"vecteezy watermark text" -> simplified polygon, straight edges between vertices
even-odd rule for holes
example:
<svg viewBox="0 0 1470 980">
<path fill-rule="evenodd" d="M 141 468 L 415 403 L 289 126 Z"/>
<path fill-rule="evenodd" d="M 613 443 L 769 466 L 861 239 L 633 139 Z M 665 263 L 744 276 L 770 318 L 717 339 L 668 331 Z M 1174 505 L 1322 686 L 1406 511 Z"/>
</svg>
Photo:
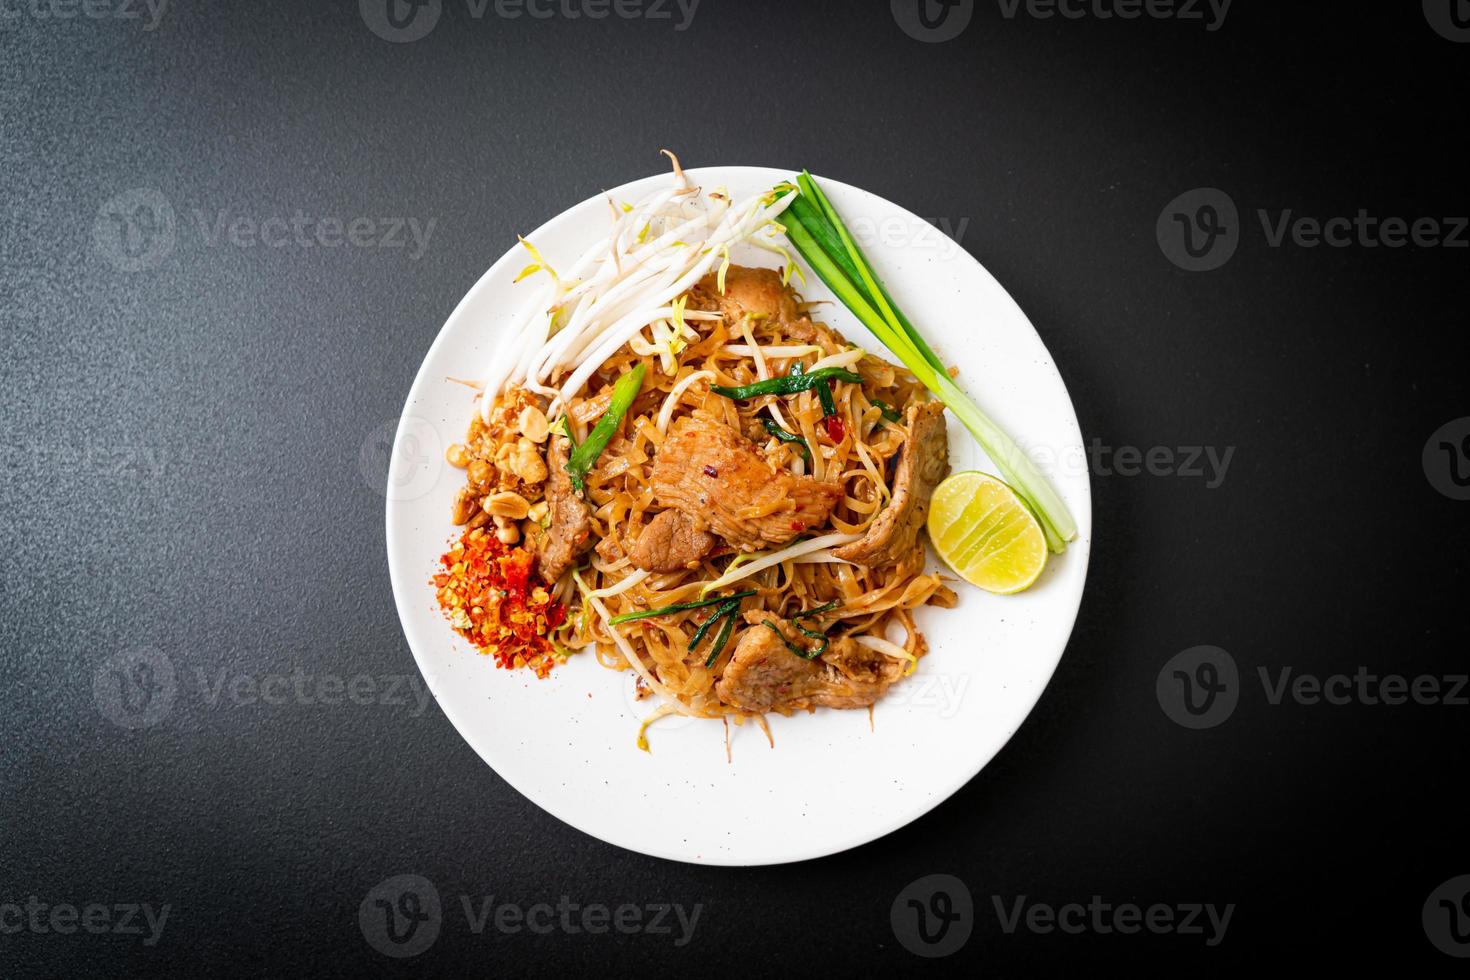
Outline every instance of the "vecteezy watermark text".
<svg viewBox="0 0 1470 980">
<path fill-rule="evenodd" d="M 0 22 L 25 18 L 37 21 L 60 21 L 81 18 L 97 21 L 143 21 L 142 31 L 153 32 L 168 9 L 168 0 L 0 0 Z"/>
<path fill-rule="evenodd" d="M 1164 446 L 1107 445 L 1095 436 L 1084 446 L 1075 446 L 1059 453 L 1050 447 L 1039 445 L 1024 447 L 1025 455 L 1043 471 L 1060 475 L 1079 475 L 1085 472 L 1097 478 L 1150 476 L 1198 480 L 1209 490 L 1217 489 L 1224 483 L 1236 451 L 1234 446 L 1221 447 L 1198 445 Z"/>
<path fill-rule="evenodd" d="M 24 932 L 36 935 L 72 935 L 82 933 L 96 935 L 142 936 L 142 945 L 151 947 L 158 943 L 171 910 L 169 903 L 155 908 L 151 903 L 87 903 L 82 905 L 44 902 L 32 894 L 24 903 L 13 901 L 0 902 L 0 934 L 12 935 Z"/>
<path fill-rule="evenodd" d="M 357 248 L 407 249 L 410 260 L 417 261 L 427 250 L 437 219 L 431 218 L 425 223 L 414 217 L 383 216 L 358 216 L 349 218 L 310 215 L 297 208 L 289 218 L 279 215 L 261 217 L 218 210 L 211 215 L 194 208 L 191 213 L 206 247 L 217 248 L 225 244 L 240 248 L 335 248 L 345 246 Z"/>
<path fill-rule="evenodd" d="M 287 213 L 250 214 L 226 208 L 210 212 L 198 207 L 187 209 L 188 221 L 181 220 L 169 199 L 157 189 L 136 188 L 114 196 L 100 206 L 93 228 L 94 246 L 99 255 L 120 271 L 135 272 L 157 268 L 174 251 L 184 233 L 193 231 L 204 248 L 329 249 L 345 248 L 405 251 L 412 262 L 421 258 L 429 248 L 438 219 L 423 220 L 414 216 L 340 215 L 313 214 L 299 208 Z"/>
<path fill-rule="evenodd" d="M 1289 246 L 1306 250 L 1321 248 L 1401 249 L 1406 247 L 1459 249 L 1470 248 L 1470 216 L 1382 216 L 1360 207 L 1351 215 L 1312 216 L 1299 214 L 1292 208 L 1274 210 L 1256 209 L 1255 218 L 1266 246 L 1277 251 Z M 1211 271 L 1226 265 L 1243 241 L 1250 225 L 1242 222 L 1234 200 L 1219 188 L 1205 187 L 1189 191 L 1168 202 L 1156 221 L 1156 236 L 1161 250 L 1171 263 L 1188 271 Z"/>
<path fill-rule="evenodd" d="M 1022 895 L 1007 903 L 999 895 L 992 898 L 993 907 L 1002 930 L 1008 935 L 1023 930 L 1037 934 L 1062 933 L 1072 935 L 1092 934 L 1099 935 L 1119 934 L 1130 935 L 1141 933 L 1203 937 L 1206 947 L 1216 947 L 1223 941 L 1236 908 L 1233 902 L 1218 908 L 1214 903 L 1155 903 L 1145 906 L 1128 902 L 1114 904 L 1095 894 L 1087 903 L 1068 903 L 1058 906 L 1032 901 Z"/>
<path fill-rule="evenodd" d="M 1001 15 L 1010 21 L 1022 14 L 1033 19 L 1044 20 L 1059 18 L 1070 20 L 1134 20 L 1145 19 L 1203 23 L 1206 32 L 1216 32 L 1223 26 L 1234 0 L 997 0 Z"/>
<path fill-rule="evenodd" d="M 676 947 L 686 947 L 692 940 L 704 907 L 701 902 L 688 907 L 680 903 L 655 902 L 611 904 L 596 902 L 580 902 L 562 894 L 557 900 L 528 903 L 500 900 L 493 895 L 460 894 L 452 906 L 458 910 L 467 933 L 478 936 L 490 931 L 500 934 L 569 935 L 645 935 L 664 939 Z M 422 953 L 432 945 L 446 924 L 447 910 L 434 883 L 419 875 L 407 874 L 390 877 L 371 889 L 358 907 L 358 923 L 364 938 L 373 948 L 392 958 L 408 958 Z"/>
<path fill-rule="evenodd" d="M 306 706 L 375 705 L 402 707 L 413 706 L 409 717 L 420 718 L 433 696 L 418 673 L 387 675 L 358 674 L 347 676 L 332 673 L 310 674 L 299 668 L 290 673 L 232 674 L 224 669 L 217 670 L 211 678 L 202 668 L 195 671 L 199 691 L 209 707 L 218 707 L 223 701 L 236 706 L 263 704 L 270 706 L 293 704 Z"/>
<path fill-rule="evenodd" d="M 1213 33 L 1223 27 L 1234 0 L 995 0 L 1000 17 L 1010 22 L 1023 18 L 1041 21 L 1057 19 L 1076 21 L 1087 19 L 1105 21 L 1170 20 L 1188 24 L 1203 24 L 1205 31 Z M 970 25 L 975 12 L 976 0 L 890 0 L 891 13 L 898 26 L 913 39 L 928 43 L 940 43 L 957 38 Z"/>
<path fill-rule="evenodd" d="M 990 901 L 999 928 L 1006 936 L 1022 931 L 1038 934 L 1099 935 L 1169 934 L 1202 938 L 1207 947 L 1216 947 L 1224 940 L 1236 908 L 1235 904 L 1175 903 L 1113 903 L 1096 894 L 1086 902 L 1071 902 L 1055 905 L 1032 900 L 1026 894 L 1007 899 L 995 894 Z M 973 900 L 966 884 L 954 875 L 932 874 L 911 882 L 897 896 L 889 912 L 894 935 L 907 950 L 928 959 L 951 955 L 966 945 L 975 924 L 976 914 Z"/>
<path fill-rule="evenodd" d="M 192 689 L 179 675 L 170 656 L 153 647 L 139 647 L 118 652 L 101 662 L 94 671 L 92 682 L 94 699 L 100 714 L 121 728 L 133 730 L 151 727 L 169 717 L 179 697 L 199 697 L 208 708 L 296 705 L 306 707 L 377 706 L 408 709 L 409 717 L 421 718 L 433 696 L 421 674 L 391 674 L 308 672 L 300 667 L 288 672 L 235 673 L 223 668 L 212 672 L 195 668 Z"/>
<path fill-rule="evenodd" d="M 672 23 L 675 31 L 686 31 L 692 23 L 702 0 L 465 0 L 466 13 L 471 20 L 479 21 L 490 15 L 503 20 L 514 21 L 526 18 L 535 21 L 558 19 L 575 21 L 584 19 L 598 21 L 613 17 L 625 20 L 643 20 Z M 408 43 L 422 39 L 434 30 L 443 15 L 444 0 L 359 0 L 359 12 L 366 26 L 379 37 L 392 43 Z"/>
<path fill-rule="evenodd" d="M 1326 675 L 1298 671 L 1293 666 L 1261 667 L 1255 673 L 1265 704 L 1275 707 L 1288 703 L 1302 707 L 1395 707 L 1409 705 L 1425 707 L 1470 707 L 1470 674 L 1381 674 L 1363 665 L 1349 673 L 1339 672 Z M 1170 658 L 1156 677 L 1156 696 L 1166 716 L 1183 727 L 1197 730 L 1217 727 L 1230 718 L 1246 689 L 1233 656 L 1219 647 L 1204 645 L 1190 648 Z"/>
</svg>

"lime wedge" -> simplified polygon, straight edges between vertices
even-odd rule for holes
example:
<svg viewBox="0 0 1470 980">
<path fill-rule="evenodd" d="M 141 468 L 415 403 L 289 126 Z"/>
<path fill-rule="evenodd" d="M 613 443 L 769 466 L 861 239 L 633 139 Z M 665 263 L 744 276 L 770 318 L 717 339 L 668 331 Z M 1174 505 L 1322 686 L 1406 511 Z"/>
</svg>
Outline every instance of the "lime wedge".
<svg viewBox="0 0 1470 980">
<path fill-rule="evenodd" d="M 1012 488 L 995 477 L 980 472 L 970 471 L 953 474 L 940 483 L 934 492 L 926 525 L 937 554 L 964 580 L 984 590 L 999 594 L 1014 594 L 1027 588 L 1037 579 L 1045 565 L 1049 549 L 1040 524 Z"/>
</svg>

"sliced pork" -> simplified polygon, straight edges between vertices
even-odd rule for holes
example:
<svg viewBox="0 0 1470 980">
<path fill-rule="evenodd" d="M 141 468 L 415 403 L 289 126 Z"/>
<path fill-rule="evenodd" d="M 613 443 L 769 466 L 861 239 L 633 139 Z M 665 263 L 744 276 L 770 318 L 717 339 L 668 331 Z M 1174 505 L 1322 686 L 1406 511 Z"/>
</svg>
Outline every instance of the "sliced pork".
<svg viewBox="0 0 1470 980">
<path fill-rule="evenodd" d="M 905 663 L 867 648 L 847 637 L 833 639 L 821 657 L 809 661 L 794 653 L 785 645 L 788 640 L 799 648 L 811 648 L 816 641 L 801 635 L 790 623 L 758 609 L 744 614 L 748 627 L 742 633 L 730 661 L 715 687 L 720 701 L 751 712 L 800 710 L 814 707 L 853 708 L 870 706 L 904 673 Z M 768 619 L 782 635 L 763 624 Z"/>
<path fill-rule="evenodd" d="M 784 544 L 807 530 L 824 526 L 843 493 L 839 485 L 794 475 L 769 465 L 750 441 L 724 423 L 690 415 L 676 420 L 655 458 L 650 482 L 658 504 L 681 511 L 698 529 L 711 531 L 740 551 L 753 551 Z"/>
<path fill-rule="evenodd" d="M 706 555 L 719 543 L 716 537 L 699 527 L 695 519 L 681 511 L 672 509 L 659 513 L 642 531 L 629 553 L 632 564 L 641 569 L 653 572 L 668 572 L 697 568 Z"/>
<path fill-rule="evenodd" d="M 575 492 L 566 468 L 570 452 L 570 443 L 564 435 L 553 435 L 548 448 L 546 498 L 549 506 L 550 526 L 538 545 L 540 574 L 547 583 L 555 583 L 561 576 L 592 544 L 591 507 Z"/>
<path fill-rule="evenodd" d="M 892 489 L 892 499 L 873 521 L 860 540 L 833 550 L 834 556 L 863 566 L 878 567 L 894 564 L 910 556 L 918 545 L 918 536 L 926 521 L 930 501 L 935 488 L 948 472 L 948 443 L 943 403 L 929 402 L 910 406 L 906 414 L 906 434 Z"/>
</svg>

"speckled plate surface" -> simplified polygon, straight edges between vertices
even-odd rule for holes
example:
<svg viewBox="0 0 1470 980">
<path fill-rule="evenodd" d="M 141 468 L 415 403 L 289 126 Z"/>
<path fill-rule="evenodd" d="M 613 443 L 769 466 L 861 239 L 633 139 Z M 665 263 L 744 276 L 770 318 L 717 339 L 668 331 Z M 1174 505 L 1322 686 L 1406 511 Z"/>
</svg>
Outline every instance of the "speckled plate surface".
<svg viewBox="0 0 1470 980">
<path fill-rule="evenodd" d="M 924 219 L 864 191 L 821 177 L 822 184 L 896 299 L 945 361 L 957 365 L 965 390 L 1027 449 L 1073 511 L 1080 535 L 1031 590 L 1015 597 L 993 597 L 958 582 L 958 608 L 921 610 L 917 619 L 932 648 L 913 675 L 891 690 L 872 712 L 830 711 L 770 718 L 774 749 L 756 726 L 732 727 L 733 760 L 727 763 L 721 722 L 667 718 L 650 728 L 651 754 L 634 747 L 638 722 L 653 706 L 633 699 L 633 674 L 604 670 L 590 654 L 576 656 L 546 679 L 497 669 L 451 631 L 436 605 L 429 579 L 454 530 L 447 515 L 464 474 L 442 462 L 444 446 L 463 437 L 473 407 L 470 390 L 448 379 L 476 375 L 534 285 L 512 283 L 525 258 L 509 251 L 476 283 L 445 324 L 418 372 L 400 421 L 388 483 L 387 552 L 398 612 L 417 663 L 443 711 L 466 740 L 503 779 L 552 815 L 597 838 L 642 853 L 681 861 L 723 865 L 771 864 L 813 858 L 857 846 L 904 826 L 947 798 L 981 770 L 1025 720 L 1055 670 L 1070 635 L 1083 593 L 1092 533 L 1089 483 L 1078 423 L 1064 383 L 1027 317 L 988 271 Z M 564 264 L 603 234 L 611 218 L 601 195 L 570 208 L 529 235 L 553 265 Z M 736 197 L 772 186 L 792 172 L 767 168 L 715 167 L 688 171 L 703 188 L 725 185 Z M 952 469 L 995 470 L 965 429 L 949 416 Z M 841 305 L 833 304 L 820 315 L 854 342 L 879 352 L 882 347 Z M 635 200 L 671 178 L 663 173 L 609 191 L 617 200 Z M 769 266 L 774 256 L 753 248 L 734 261 Z M 832 298 L 819 281 L 802 289 L 808 300 Z"/>
</svg>

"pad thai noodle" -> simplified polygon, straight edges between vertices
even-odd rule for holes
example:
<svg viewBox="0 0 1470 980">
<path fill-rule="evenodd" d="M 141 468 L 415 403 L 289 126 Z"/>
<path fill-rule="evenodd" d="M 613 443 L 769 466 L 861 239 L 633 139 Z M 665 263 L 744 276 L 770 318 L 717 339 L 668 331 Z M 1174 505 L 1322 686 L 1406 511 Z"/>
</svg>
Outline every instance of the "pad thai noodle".
<svg viewBox="0 0 1470 980">
<path fill-rule="evenodd" d="M 652 700 L 650 720 L 668 714 L 739 720 L 812 709 L 870 707 L 927 652 L 913 615 L 923 605 L 953 606 L 957 596 L 926 564 L 924 525 L 930 494 L 949 469 L 944 408 L 909 371 L 855 345 L 819 319 L 820 310 L 802 301 L 795 263 L 782 247 L 780 216 L 792 199 L 778 190 L 736 201 L 723 189 L 694 187 L 675 161 L 670 183 L 639 202 L 610 201 L 609 232 L 569 267 L 554 270 L 529 241 L 523 289 L 535 290 L 481 385 L 467 438 L 448 454 L 468 475 L 452 506 L 465 537 L 447 557 L 439 595 L 460 629 L 508 666 L 590 647 L 604 667 L 636 673 L 638 691 Z M 449 574 L 471 554 L 483 563 L 534 571 L 515 587 L 457 589 Z M 730 260 L 735 247 L 771 260 L 746 266 Z"/>
</svg>

